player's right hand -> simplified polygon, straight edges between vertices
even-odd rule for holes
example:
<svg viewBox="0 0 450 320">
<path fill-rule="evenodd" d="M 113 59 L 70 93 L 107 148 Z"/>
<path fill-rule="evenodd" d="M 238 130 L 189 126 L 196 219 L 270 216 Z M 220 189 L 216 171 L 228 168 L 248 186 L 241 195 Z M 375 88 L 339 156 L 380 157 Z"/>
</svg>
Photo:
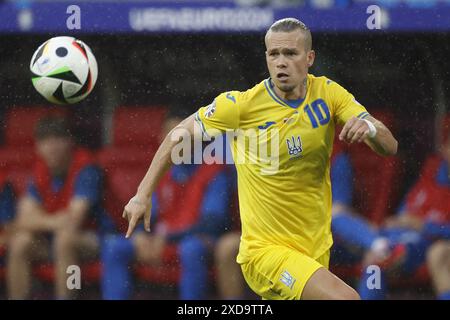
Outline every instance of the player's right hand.
<svg viewBox="0 0 450 320">
<path fill-rule="evenodd" d="M 129 226 L 128 224 L 128 229 L 126 234 L 126 238 L 129 238 L 133 232 L 138 222 L 144 217 L 144 226 L 146 231 L 150 233 L 150 227 L 151 205 L 151 200 L 144 199 L 136 195 L 132 198 L 131 198 L 127 205 L 125 206 L 122 217 L 128 220 Z"/>
</svg>

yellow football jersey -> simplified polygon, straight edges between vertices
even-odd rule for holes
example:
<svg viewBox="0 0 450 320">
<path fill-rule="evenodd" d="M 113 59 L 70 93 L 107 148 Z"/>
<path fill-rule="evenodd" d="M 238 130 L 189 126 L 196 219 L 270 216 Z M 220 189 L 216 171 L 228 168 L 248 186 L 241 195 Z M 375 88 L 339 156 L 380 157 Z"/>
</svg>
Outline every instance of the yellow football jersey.
<svg viewBox="0 0 450 320">
<path fill-rule="evenodd" d="M 353 116 L 362 118 L 368 115 L 366 110 L 351 94 L 338 84 L 324 77 L 316 77 L 309 74 L 307 78 L 307 92 L 304 100 L 285 101 L 275 94 L 270 77 L 245 92 L 233 91 L 220 94 L 210 105 L 200 108 L 196 115 L 196 119 L 206 136 L 215 135 L 237 129 L 249 134 L 241 141 L 237 135 L 230 143 L 238 175 L 238 191 L 242 230 L 241 244 L 237 261 L 244 264 L 251 257 L 252 251 L 270 245 L 280 245 L 295 249 L 315 259 L 323 255 L 332 246 L 331 223 L 331 204 L 330 163 L 336 123 L 343 124 Z M 259 143 L 255 148 L 251 147 L 250 137 L 256 134 Z"/>
</svg>

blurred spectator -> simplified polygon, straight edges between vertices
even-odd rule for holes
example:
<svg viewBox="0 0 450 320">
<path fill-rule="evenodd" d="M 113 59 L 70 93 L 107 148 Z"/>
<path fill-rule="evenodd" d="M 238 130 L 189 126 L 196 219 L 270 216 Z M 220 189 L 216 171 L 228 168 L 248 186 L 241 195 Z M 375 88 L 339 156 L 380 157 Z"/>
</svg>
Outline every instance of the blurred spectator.
<svg viewBox="0 0 450 320">
<path fill-rule="evenodd" d="M 162 266 L 167 260 L 165 256 L 169 248 L 175 246 L 181 269 L 181 277 L 179 285 L 179 295 L 181 299 L 203 299 L 207 298 L 208 274 L 208 266 L 212 249 L 216 240 L 229 224 L 229 190 L 230 182 L 226 172 L 225 166 L 200 164 L 182 164 L 173 166 L 162 180 L 152 199 L 152 233 L 145 233 L 142 227 L 131 239 L 125 239 L 123 235 L 110 237 L 106 242 L 102 257 L 104 268 L 102 284 L 103 299 L 127 299 L 131 297 L 132 285 L 130 264 L 134 261 L 150 266 Z M 164 138 L 183 118 L 170 115 L 164 123 Z"/>
<path fill-rule="evenodd" d="M 7 283 L 9 297 L 13 299 L 24 299 L 29 297 L 31 285 L 31 268 L 33 262 L 53 258 L 55 267 L 56 298 L 65 299 L 71 296 L 67 286 L 67 266 L 80 264 L 81 259 L 93 258 L 99 252 L 99 241 L 97 231 L 105 232 L 113 229 L 101 205 L 102 193 L 102 179 L 100 170 L 95 166 L 91 154 L 86 150 L 76 148 L 73 144 L 67 121 L 63 118 L 49 117 L 40 120 L 35 131 L 37 161 L 25 196 L 19 200 L 16 216 L 14 220 L 13 231 L 8 247 Z M 48 249 L 51 243 L 53 252 Z"/>
<path fill-rule="evenodd" d="M 398 257 L 394 263 L 382 266 L 384 270 L 381 279 L 381 290 L 370 290 L 366 285 L 366 277 L 371 275 L 363 275 L 360 286 L 360 293 L 362 298 L 371 299 L 384 299 L 387 289 L 386 272 L 399 276 L 410 276 L 425 263 L 427 250 L 429 252 L 429 262 L 431 274 L 435 282 L 440 277 L 436 267 L 436 261 L 444 260 L 446 247 L 441 247 L 441 244 L 431 245 L 437 241 L 443 239 L 450 239 L 450 177 L 449 173 L 450 163 L 450 133 L 445 133 L 440 154 L 432 155 L 428 158 L 417 181 L 407 195 L 397 214 L 386 221 L 386 228 L 381 230 L 379 234 L 388 238 L 391 246 L 397 244 Z M 448 298 L 448 282 L 436 287 L 441 297 Z M 365 260 L 366 265 L 378 264 L 378 260 L 369 254 Z M 447 265 L 440 266 L 446 270 L 441 276 L 448 279 L 449 265 L 447 260 Z"/>
<path fill-rule="evenodd" d="M 374 225 L 359 214 L 352 208 L 353 196 L 353 168 L 349 156 L 345 150 L 346 147 L 339 141 L 335 141 L 331 169 L 331 180 L 333 200 L 332 211 L 332 230 L 334 242 L 331 264 L 336 264 L 349 265 L 360 262 L 362 256 L 364 252 L 368 252 L 381 260 L 387 259 L 391 253 L 388 241 L 385 237 L 379 235 Z"/>
</svg>

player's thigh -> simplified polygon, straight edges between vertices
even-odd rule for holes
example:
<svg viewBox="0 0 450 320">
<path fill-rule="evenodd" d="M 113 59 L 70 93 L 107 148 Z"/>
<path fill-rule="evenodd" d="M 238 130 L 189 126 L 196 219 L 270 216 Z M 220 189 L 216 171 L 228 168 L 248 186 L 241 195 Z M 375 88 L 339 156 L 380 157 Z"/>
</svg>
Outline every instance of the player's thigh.
<svg viewBox="0 0 450 320">
<path fill-rule="evenodd" d="M 343 281 L 324 267 L 321 267 L 316 270 L 307 281 L 302 294 L 301 299 L 306 300 L 359 300 L 360 298 L 357 292 Z"/>
<path fill-rule="evenodd" d="M 242 265 L 242 269 L 244 277 L 252 290 L 263 298 L 276 300 L 283 299 L 300 299 L 305 286 L 312 275 L 319 269 L 324 267 L 321 263 L 297 251 L 284 247 L 274 246 L 259 250 L 252 260 Z M 325 267 L 329 262 L 324 260 Z"/>
</svg>

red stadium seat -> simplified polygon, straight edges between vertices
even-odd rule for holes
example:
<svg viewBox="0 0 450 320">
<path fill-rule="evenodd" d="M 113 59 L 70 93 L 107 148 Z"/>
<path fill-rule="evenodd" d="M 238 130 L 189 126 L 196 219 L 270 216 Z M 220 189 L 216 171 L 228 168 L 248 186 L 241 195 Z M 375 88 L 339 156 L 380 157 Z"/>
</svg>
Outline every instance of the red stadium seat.
<svg viewBox="0 0 450 320">
<path fill-rule="evenodd" d="M 67 115 L 68 111 L 61 107 L 54 108 L 38 107 L 16 107 L 9 110 L 6 116 L 5 123 L 5 143 L 9 146 L 29 146 L 33 145 L 34 139 L 34 130 L 37 123 L 42 117 L 49 115 L 58 115 L 62 116 Z"/>
<path fill-rule="evenodd" d="M 0 148 L 0 161 L 1 167 L 7 170 L 11 168 L 32 168 L 35 160 L 35 154 L 34 149 L 30 147 L 26 148 L 20 147 L 16 147 L 10 146 L 12 147 Z"/>
<path fill-rule="evenodd" d="M 399 159 L 395 157 L 390 157 L 384 158 L 374 154 L 368 153 L 365 146 L 358 146 L 349 151 L 355 174 L 354 187 L 354 201 L 356 209 L 377 225 L 381 224 L 386 217 L 394 211 L 398 198 L 398 189 L 396 186 L 399 180 L 398 174 L 400 165 Z"/>
<path fill-rule="evenodd" d="M 343 151 L 348 153 L 350 157 L 354 171 L 354 178 L 353 195 L 355 208 L 374 223 L 379 224 L 383 221 L 385 217 L 393 212 L 398 201 L 399 194 L 396 186 L 400 178 L 400 159 L 397 157 L 382 157 L 371 151 L 369 147 L 363 143 L 349 145 L 337 139 L 342 128 L 338 128 L 336 131 L 333 153 Z M 379 111 L 370 112 L 372 116 L 381 121 L 393 132 L 397 131 L 394 116 L 388 111 Z"/>
<path fill-rule="evenodd" d="M 127 166 L 128 167 L 106 168 L 105 171 L 105 191 L 104 195 L 105 199 L 105 208 L 115 223 L 119 231 L 123 233 L 127 230 L 127 222 L 122 217 L 123 209 L 131 197 L 134 195 L 141 180 L 145 174 L 147 168 L 143 167 Z"/>
<path fill-rule="evenodd" d="M 17 196 L 21 196 L 26 190 L 27 185 L 29 181 L 30 176 L 33 172 L 31 170 L 23 169 L 10 169 L 9 171 L 8 169 L 8 174 L 7 178 L 12 184 Z"/>
<path fill-rule="evenodd" d="M 119 107 L 114 111 L 113 126 L 113 142 L 114 146 L 127 147 L 131 145 L 140 146 L 150 146 L 159 145 L 160 134 L 166 111 L 166 107 Z"/>
<path fill-rule="evenodd" d="M 14 188 L 18 195 L 19 195 L 24 191 L 30 174 L 31 174 L 35 159 L 35 154 L 33 148 L 29 147 L 25 148 L 17 147 L 8 147 L 0 149 L 0 162 L 1 166 L 6 172 L 6 178 L 13 184 Z"/>
<path fill-rule="evenodd" d="M 152 146 L 147 147 L 143 148 L 134 146 L 126 147 L 117 147 L 113 146 L 100 150 L 97 154 L 97 159 L 100 165 L 104 168 L 108 170 L 112 170 L 116 168 L 136 167 L 144 167 L 148 168 L 154 155 L 156 151 L 156 147 Z"/>
</svg>

